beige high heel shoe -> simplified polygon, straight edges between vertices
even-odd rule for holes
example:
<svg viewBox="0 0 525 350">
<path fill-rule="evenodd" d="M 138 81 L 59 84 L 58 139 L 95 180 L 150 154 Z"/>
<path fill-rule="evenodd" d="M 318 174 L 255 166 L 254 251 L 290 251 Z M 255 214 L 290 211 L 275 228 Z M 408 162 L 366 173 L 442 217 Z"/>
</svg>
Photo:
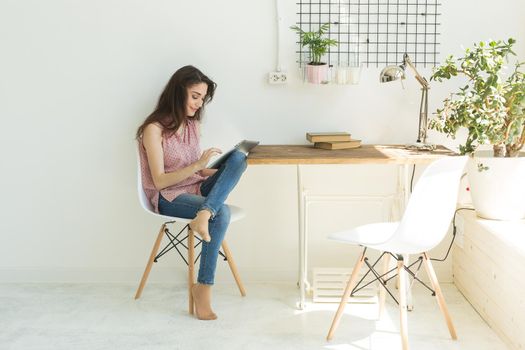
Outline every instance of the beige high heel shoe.
<svg viewBox="0 0 525 350">
<path fill-rule="evenodd" d="M 211 310 L 211 306 L 210 305 L 209 310 L 205 311 L 199 308 L 198 301 L 203 299 L 203 297 L 211 299 L 211 287 L 203 285 L 197 283 L 192 286 L 191 291 L 194 302 L 195 316 L 200 320 L 213 320 L 217 319 L 217 315 Z M 201 291 L 197 290 L 201 288 L 205 289 Z"/>
</svg>

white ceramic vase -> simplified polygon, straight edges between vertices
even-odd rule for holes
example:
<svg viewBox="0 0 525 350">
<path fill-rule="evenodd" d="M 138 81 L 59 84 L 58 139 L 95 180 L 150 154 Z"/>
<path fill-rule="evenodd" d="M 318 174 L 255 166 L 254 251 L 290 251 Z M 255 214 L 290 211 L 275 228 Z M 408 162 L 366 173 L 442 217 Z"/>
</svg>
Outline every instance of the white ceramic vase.
<svg viewBox="0 0 525 350">
<path fill-rule="evenodd" d="M 362 66 L 352 66 L 354 67 L 349 67 L 348 78 L 349 83 L 352 84 L 358 84 L 360 80 L 361 70 L 362 70 Z"/>
<path fill-rule="evenodd" d="M 473 204 L 478 216 L 488 219 L 501 220 L 519 220 L 525 218 L 525 154 L 520 154 L 520 157 L 510 158 L 495 158 L 492 151 L 478 151 L 473 157 L 469 157 L 467 165 L 467 171 L 470 184 L 470 190 Z"/>
</svg>

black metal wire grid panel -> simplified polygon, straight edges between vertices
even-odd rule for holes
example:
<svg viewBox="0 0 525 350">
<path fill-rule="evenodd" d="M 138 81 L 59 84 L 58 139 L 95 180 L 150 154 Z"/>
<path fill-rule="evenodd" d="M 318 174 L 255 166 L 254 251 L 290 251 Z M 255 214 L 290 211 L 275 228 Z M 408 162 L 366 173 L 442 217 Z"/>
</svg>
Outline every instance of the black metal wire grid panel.
<svg viewBox="0 0 525 350">
<path fill-rule="evenodd" d="M 338 41 L 338 46 L 330 48 L 324 60 L 331 65 L 375 65 L 376 67 L 401 63 L 405 52 L 411 57 L 412 62 L 416 65 L 425 67 L 439 64 L 438 58 L 440 18 L 440 11 L 441 3 L 437 0 L 318 0 L 298 0 L 297 24 L 303 31 L 316 31 L 323 23 L 330 23 L 330 28 L 327 36 Z M 297 40 L 299 58 L 298 62 L 302 66 L 309 61 L 308 47 L 301 48 Z"/>
</svg>

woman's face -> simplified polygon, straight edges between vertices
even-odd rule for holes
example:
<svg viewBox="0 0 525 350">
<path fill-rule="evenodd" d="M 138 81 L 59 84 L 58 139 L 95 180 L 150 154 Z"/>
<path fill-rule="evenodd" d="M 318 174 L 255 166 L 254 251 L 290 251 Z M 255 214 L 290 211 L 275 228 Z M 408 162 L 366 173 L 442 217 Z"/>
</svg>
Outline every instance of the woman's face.
<svg viewBox="0 0 525 350">
<path fill-rule="evenodd" d="M 198 83 L 187 88 L 186 113 L 188 117 L 193 117 L 195 114 L 203 104 L 207 91 L 207 83 Z"/>
</svg>

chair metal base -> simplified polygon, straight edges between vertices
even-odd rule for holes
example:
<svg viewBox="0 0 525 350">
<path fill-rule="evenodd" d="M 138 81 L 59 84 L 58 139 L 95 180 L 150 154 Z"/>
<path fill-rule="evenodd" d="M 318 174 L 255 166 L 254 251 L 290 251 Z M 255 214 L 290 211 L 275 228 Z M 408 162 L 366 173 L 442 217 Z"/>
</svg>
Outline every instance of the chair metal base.
<svg viewBox="0 0 525 350">
<path fill-rule="evenodd" d="M 167 226 L 165 227 L 164 232 L 169 241 L 163 249 L 155 256 L 154 260 L 155 264 L 160 258 L 174 248 L 178 253 L 179 255 L 188 267 L 188 261 L 182 253 L 178 246 L 182 246 L 187 252 L 188 248 L 188 245 L 184 244 L 185 239 L 187 242 L 189 234 L 188 231 L 189 226 L 187 223 L 178 233 L 177 235 L 173 235 Z M 197 236 L 195 236 L 197 243 L 193 245 L 195 249 L 202 243 L 202 239 Z M 225 254 L 221 251 L 219 251 L 219 255 L 222 256 L 224 261 L 228 260 Z M 200 252 L 195 259 L 193 263 L 196 264 L 200 257 Z M 178 238 L 186 231 L 186 235 L 180 239 Z"/>
<path fill-rule="evenodd" d="M 371 284 L 377 281 L 381 287 L 383 287 L 385 292 L 389 294 L 395 302 L 399 305 L 399 302 L 391 291 L 387 286 L 387 283 L 399 275 L 398 273 L 392 274 L 395 271 L 397 271 L 397 266 L 381 274 L 374 268 L 385 255 L 392 257 L 398 261 L 403 261 L 403 256 L 393 254 L 389 252 L 383 252 L 372 265 L 367 257 L 365 255 L 364 262 L 368 266 L 368 270 L 358 282 L 351 292 L 350 296 L 355 296 L 353 295 Z M 424 282 L 417 277 L 423 263 L 423 256 L 420 256 L 418 259 L 408 266 L 403 265 L 403 269 L 412 277 L 412 284 L 415 280 L 421 284 L 431 292 L 432 296 L 436 296 L 435 291 Z M 370 273 L 373 274 L 373 278 L 365 283 L 365 280 Z M 416 264 L 415 271 L 412 270 Z"/>
</svg>

